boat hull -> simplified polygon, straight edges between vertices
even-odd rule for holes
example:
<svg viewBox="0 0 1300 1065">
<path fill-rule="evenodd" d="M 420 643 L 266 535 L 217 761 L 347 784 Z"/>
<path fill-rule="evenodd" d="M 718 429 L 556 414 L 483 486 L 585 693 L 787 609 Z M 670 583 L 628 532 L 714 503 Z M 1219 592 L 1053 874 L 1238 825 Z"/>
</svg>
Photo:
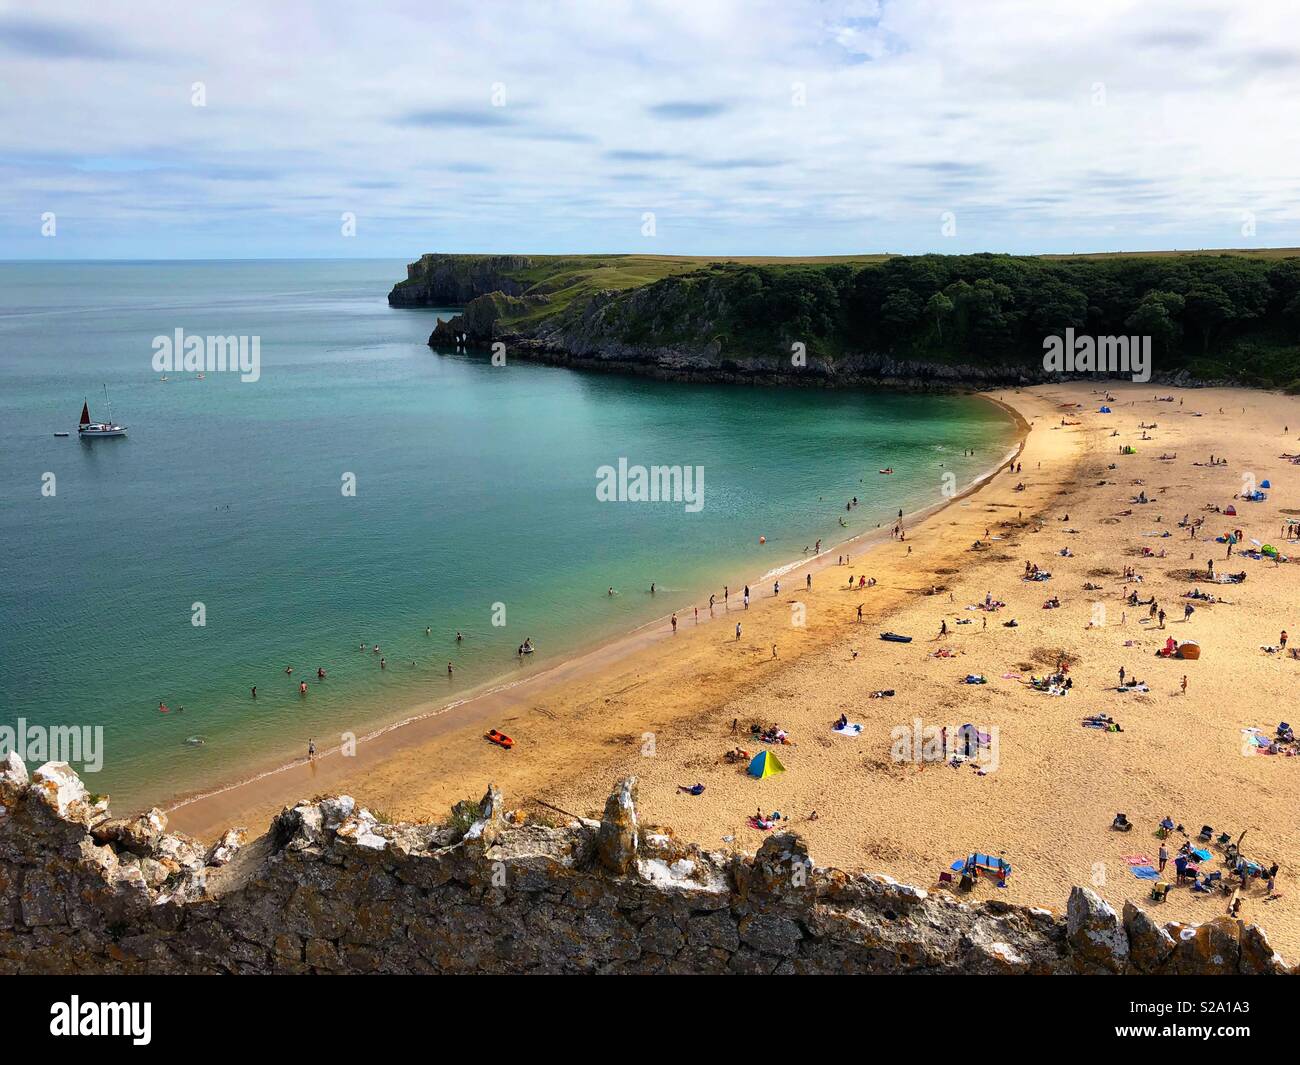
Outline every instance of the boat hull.
<svg viewBox="0 0 1300 1065">
<path fill-rule="evenodd" d="M 121 437 L 126 435 L 126 427 L 118 426 L 90 426 L 79 429 L 78 434 L 80 439 L 91 439 L 101 437 Z"/>
</svg>

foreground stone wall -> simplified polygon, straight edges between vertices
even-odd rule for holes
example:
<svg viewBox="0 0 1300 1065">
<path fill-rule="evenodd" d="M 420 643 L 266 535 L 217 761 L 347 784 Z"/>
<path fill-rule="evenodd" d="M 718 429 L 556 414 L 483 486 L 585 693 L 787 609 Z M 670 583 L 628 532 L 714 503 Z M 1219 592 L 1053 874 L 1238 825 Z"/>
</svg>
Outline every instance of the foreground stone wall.
<svg viewBox="0 0 1300 1065">
<path fill-rule="evenodd" d="M 796 834 L 770 836 L 754 858 L 709 853 L 638 825 L 635 778 L 618 782 L 600 821 L 576 820 L 558 829 L 508 815 L 494 786 L 479 804 L 459 804 L 448 826 L 380 823 L 346 795 L 287 807 L 257 841 L 234 828 L 211 848 L 167 831 L 162 812 L 115 820 L 64 763 L 48 763 L 31 774 L 13 755 L 0 764 L 0 973 L 470 973 L 1122 973 L 1286 973 L 1259 928 L 1223 916 L 1200 926 L 1162 925 L 1129 904 L 1121 918 L 1089 889 L 1074 888 L 1065 915 L 997 901 L 968 901 L 896 883 L 888 877 L 815 868 Z"/>
</svg>

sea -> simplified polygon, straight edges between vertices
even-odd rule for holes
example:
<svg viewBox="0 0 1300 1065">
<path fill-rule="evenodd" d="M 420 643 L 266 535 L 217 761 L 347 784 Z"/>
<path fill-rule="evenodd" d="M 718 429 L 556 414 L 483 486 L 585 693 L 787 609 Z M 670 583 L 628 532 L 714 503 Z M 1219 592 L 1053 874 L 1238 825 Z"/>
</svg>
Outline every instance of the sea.
<svg viewBox="0 0 1300 1065">
<path fill-rule="evenodd" d="M 96 795 L 112 794 L 115 810 L 138 808 L 230 782 L 302 755 L 310 738 L 322 747 L 539 668 L 721 594 L 723 581 L 761 578 L 812 552 L 936 502 L 998 463 L 1017 432 L 1006 411 L 975 396 L 676 383 L 559 368 L 426 345 L 435 322 L 457 308 L 390 309 L 385 295 L 406 272 L 402 261 L 0 262 L 0 738 L 33 762 L 64 753 Z M 188 337 L 257 354 L 257 374 L 165 362 Z M 95 421 L 110 419 L 128 428 L 123 438 L 78 439 L 83 402 Z"/>
</svg>

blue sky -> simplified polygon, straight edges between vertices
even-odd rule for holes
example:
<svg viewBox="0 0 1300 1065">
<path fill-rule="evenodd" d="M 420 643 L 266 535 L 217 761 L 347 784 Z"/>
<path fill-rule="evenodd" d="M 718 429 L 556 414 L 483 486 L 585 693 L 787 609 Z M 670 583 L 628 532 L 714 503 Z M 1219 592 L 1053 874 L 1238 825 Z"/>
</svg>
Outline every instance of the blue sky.
<svg viewBox="0 0 1300 1065">
<path fill-rule="evenodd" d="M 1289 4 L 1177 0 L 1016 0 L 678 0 L 340 2 L 116 3 L 0 3 L 0 258 L 412 257 L 427 251 L 803 254 L 995 250 L 1037 252 L 1300 245 L 1300 39 Z"/>
</svg>

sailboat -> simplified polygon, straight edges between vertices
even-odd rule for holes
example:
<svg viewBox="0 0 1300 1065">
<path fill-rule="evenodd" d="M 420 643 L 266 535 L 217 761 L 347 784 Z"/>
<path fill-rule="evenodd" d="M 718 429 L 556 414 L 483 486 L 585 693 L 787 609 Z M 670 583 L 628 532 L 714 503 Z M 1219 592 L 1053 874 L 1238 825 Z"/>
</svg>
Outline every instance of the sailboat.
<svg viewBox="0 0 1300 1065">
<path fill-rule="evenodd" d="M 109 413 L 109 418 L 107 422 L 95 423 L 91 422 L 88 407 L 88 400 L 84 402 L 79 425 L 79 438 L 86 439 L 101 437 L 118 437 L 126 435 L 126 427 L 113 423 L 111 417 L 111 405 L 108 400 L 106 385 L 104 387 L 106 406 Z"/>
</svg>

